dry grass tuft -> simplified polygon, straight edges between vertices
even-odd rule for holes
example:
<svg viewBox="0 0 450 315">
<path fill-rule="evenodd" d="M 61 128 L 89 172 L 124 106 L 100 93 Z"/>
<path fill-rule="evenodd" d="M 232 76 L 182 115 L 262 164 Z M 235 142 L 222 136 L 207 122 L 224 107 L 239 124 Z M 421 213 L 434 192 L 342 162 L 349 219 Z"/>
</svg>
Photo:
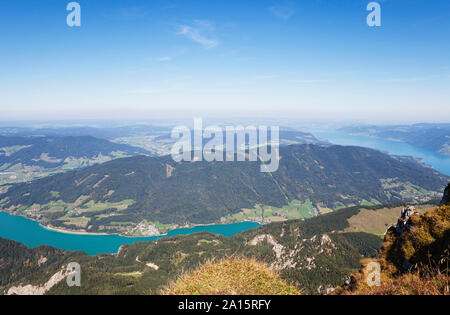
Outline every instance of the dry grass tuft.
<svg viewBox="0 0 450 315">
<path fill-rule="evenodd" d="M 365 286 L 359 286 L 357 290 L 347 290 L 341 291 L 338 293 L 345 295 L 449 295 L 447 288 L 448 278 L 446 274 L 438 274 L 430 275 L 432 274 L 423 275 L 424 274 L 420 270 L 395 277 L 382 277 L 381 286 L 375 286 L 371 287 Z"/>
<path fill-rule="evenodd" d="M 192 272 L 184 274 L 161 291 L 160 294 L 167 295 L 298 295 L 301 293 L 293 286 L 289 285 L 279 278 L 278 274 L 272 272 L 266 264 L 259 262 L 254 259 L 230 257 L 217 262 L 213 261 L 208 261 Z"/>
</svg>

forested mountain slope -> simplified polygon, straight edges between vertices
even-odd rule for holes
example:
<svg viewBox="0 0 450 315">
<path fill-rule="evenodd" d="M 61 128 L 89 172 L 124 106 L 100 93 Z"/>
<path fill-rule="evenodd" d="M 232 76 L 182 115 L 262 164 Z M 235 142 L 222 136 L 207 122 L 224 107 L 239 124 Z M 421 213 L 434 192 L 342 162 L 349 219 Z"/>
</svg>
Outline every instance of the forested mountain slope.
<svg viewBox="0 0 450 315">
<path fill-rule="evenodd" d="M 174 162 L 170 156 L 162 157 L 140 156 L 115 160 L 87 168 L 12 186 L 0 196 L 0 206 L 4 211 L 37 219 L 45 225 L 80 231 L 133 234 L 138 224 L 152 231 L 158 228 L 162 231 L 179 226 L 220 222 L 229 222 L 236 219 L 266 222 L 314 216 L 347 206 L 383 204 L 401 201 L 410 202 L 425 201 L 440 196 L 440 188 L 447 183 L 448 177 L 420 164 L 413 160 L 393 157 L 375 150 L 357 147 L 302 145 L 280 147 L 280 167 L 275 173 L 261 173 L 259 162 Z"/>
<path fill-rule="evenodd" d="M 381 237 L 362 232 L 352 233 L 343 232 L 349 225 L 347 220 L 360 212 L 359 208 L 348 208 L 315 218 L 274 223 L 241 233 L 229 238 L 204 232 L 188 235 L 163 238 L 153 242 L 140 242 L 122 246 L 117 255 L 103 255 L 89 256 L 83 253 L 58 250 L 45 246 L 30 249 L 13 241 L 0 239 L 0 292 L 7 293 L 39 293 L 52 276 L 64 270 L 69 262 L 77 262 L 81 265 L 82 275 L 82 287 L 68 287 L 65 281 L 60 280 L 44 293 L 53 294 L 156 294 L 184 271 L 192 270 L 210 259 L 220 260 L 231 255 L 254 258 L 265 263 L 283 279 L 306 293 L 314 294 L 323 293 L 344 281 L 348 275 L 357 270 L 361 257 L 374 257 L 381 243 Z"/>
</svg>

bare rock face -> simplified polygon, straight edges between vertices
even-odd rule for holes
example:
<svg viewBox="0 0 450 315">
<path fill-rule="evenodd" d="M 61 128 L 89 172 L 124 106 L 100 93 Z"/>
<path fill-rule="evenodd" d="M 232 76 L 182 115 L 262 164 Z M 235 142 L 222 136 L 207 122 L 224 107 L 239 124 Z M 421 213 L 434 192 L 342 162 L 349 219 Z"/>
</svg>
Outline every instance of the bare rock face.
<svg viewBox="0 0 450 315">
<path fill-rule="evenodd" d="M 412 221 L 410 220 L 413 215 L 420 215 L 413 206 L 409 206 L 404 208 L 403 208 L 401 212 L 401 217 L 399 218 L 395 229 L 396 233 L 400 235 L 404 232 L 410 230 L 410 229 L 412 225 Z"/>
<path fill-rule="evenodd" d="M 449 204 L 450 202 L 450 195 L 449 197 L 450 191 L 450 182 L 446 188 L 445 188 L 443 197 L 440 204 L 441 205 Z"/>
<path fill-rule="evenodd" d="M 24 286 L 20 285 L 21 286 L 14 286 L 9 289 L 6 295 L 44 295 L 48 291 L 54 286 L 66 278 L 70 273 L 64 267 L 52 276 L 45 284 L 41 285 L 33 285 L 29 284 Z"/>
<path fill-rule="evenodd" d="M 277 243 L 275 239 L 269 234 L 265 234 L 263 235 L 259 235 L 253 238 L 249 243 L 249 245 L 254 246 L 255 246 L 261 243 L 265 240 L 267 240 L 267 242 L 273 246 L 273 251 L 275 252 L 277 259 L 280 259 L 283 253 L 284 248 L 281 244 Z"/>
</svg>

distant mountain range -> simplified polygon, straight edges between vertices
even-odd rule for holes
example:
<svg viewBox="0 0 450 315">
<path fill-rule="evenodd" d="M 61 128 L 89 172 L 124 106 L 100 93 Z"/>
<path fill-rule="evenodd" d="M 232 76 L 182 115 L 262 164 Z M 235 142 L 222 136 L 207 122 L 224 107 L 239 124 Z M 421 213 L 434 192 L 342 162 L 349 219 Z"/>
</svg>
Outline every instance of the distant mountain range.
<svg viewBox="0 0 450 315">
<path fill-rule="evenodd" d="M 54 137 L 8 137 L 0 136 L 0 164 L 8 163 L 10 167 L 19 164 L 32 166 L 35 165 L 47 168 L 51 168 L 65 164 L 67 159 L 74 159 L 83 158 L 92 159 L 101 155 L 105 156 L 118 155 L 140 155 L 150 153 L 145 150 L 127 145 L 118 144 L 102 139 L 95 138 L 91 136 L 76 136 Z"/>
<path fill-rule="evenodd" d="M 0 136 L 5 136 L 14 138 L 21 137 L 34 137 L 38 136 L 51 137 L 71 137 L 89 136 L 141 148 L 148 154 L 161 156 L 170 154 L 173 144 L 179 140 L 172 138 L 171 134 L 172 126 L 135 125 L 130 126 L 108 127 L 91 127 L 87 126 L 73 127 L 38 128 L 22 127 L 0 127 Z M 300 131 L 284 129 L 282 128 L 279 133 L 280 145 L 301 144 L 308 144 L 329 145 L 329 143 L 316 138 L 310 133 Z M 204 144 L 209 140 L 205 137 Z"/>
<path fill-rule="evenodd" d="M 60 137 L 38 136 L 0 136 L 0 183 L 29 180 L 38 177 L 44 176 L 50 173 L 83 167 L 110 160 L 114 158 L 146 154 L 151 154 L 142 148 L 133 147 L 129 145 L 114 143 L 103 139 L 99 139 L 89 136 L 68 136 Z"/>
<path fill-rule="evenodd" d="M 89 136 L 104 139 L 112 140 L 117 138 L 134 136 L 139 135 L 144 135 L 164 133 L 170 132 L 171 128 L 169 127 L 164 127 L 148 125 L 131 125 L 133 126 L 111 127 L 112 128 L 104 127 L 91 127 L 87 126 L 73 127 L 36 128 L 24 127 L 0 127 L 0 135 L 7 136 L 45 136 L 49 137 L 80 136 Z"/>
<path fill-rule="evenodd" d="M 0 185 L 28 181 L 66 171 L 105 162 L 116 158 L 140 155 L 147 155 L 162 156 L 170 154 L 172 146 L 179 140 L 171 137 L 171 126 L 136 125 L 116 127 L 65 127 L 43 128 L 19 127 L 0 127 Z M 291 130 L 280 130 L 280 145 L 301 144 L 311 144 L 328 145 L 329 143 L 319 140 L 309 133 Z M 209 139 L 204 139 L 205 145 Z"/>
<path fill-rule="evenodd" d="M 440 188 L 447 184 L 449 178 L 411 159 L 392 157 L 379 151 L 359 147 L 301 145 L 280 146 L 280 167 L 275 173 L 260 173 L 260 162 L 174 162 L 170 156 L 160 157 L 139 156 L 119 159 L 86 168 L 52 176 L 27 183 L 16 184 L 0 193 L 0 208 L 5 211 L 38 220 L 44 225 L 67 230 L 124 234 L 129 235 L 155 235 L 180 226 L 220 222 L 225 223 L 248 220 L 264 223 L 289 219 L 305 218 L 351 206 L 383 204 L 402 201 L 409 202 L 421 202 L 440 197 Z"/>
<path fill-rule="evenodd" d="M 154 140 L 157 141 L 171 139 L 171 133 L 172 127 L 168 126 L 136 125 L 129 125 L 131 126 L 126 126 L 110 128 L 102 127 L 91 127 L 87 126 L 81 127 L 66 127 L 44 128 L 10 127 L 0 127 L 0 136 L 16 136 L 20 137 L 39 136 L 55 137 L 78 136 L 89 136 L 103 139 L 112 140 L 120 138 L 125 138 L 141 136 L 155 136 Z M 301 144 L 306 143 L 325 144 L 327 143 L 317 139 L 310 133 L 294 130 L 280 129 L 280 140 L 290 141 Z"/>
<path fill-rule="evenodd" d="M 385 126 L 368 126 L 346 127 L 339 129 L 342 131 L 353 134 L 376 137 L 390 140 L 406 142 L 407 143 L 434 151 L 443 155 L 450 156 L 450 124 L 439 124 L 424 123 L 420 124 Z"/>
</svg>

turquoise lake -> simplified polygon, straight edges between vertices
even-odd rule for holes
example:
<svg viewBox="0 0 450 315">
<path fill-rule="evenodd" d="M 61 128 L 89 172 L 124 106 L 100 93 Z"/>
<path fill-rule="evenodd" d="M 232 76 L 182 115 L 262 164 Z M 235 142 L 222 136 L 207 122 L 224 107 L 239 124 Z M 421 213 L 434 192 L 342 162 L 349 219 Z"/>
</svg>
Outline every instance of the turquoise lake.
<svg viewBox="0 0 450 315">
<path fill-rule="evenodd" d="M 312 131 L 313 135 L 321 139 L 325 139 L 332 143 L 342 145 L 352 145 L 372 148 L 387 152 L 392 155 L 409 156 L 422 159 L 423 162 L 431 166 L 436 170 L 446 175 L 450 175 L 450 157 L 441 155 L 433 151 L 427 149 L 421 148 L 405 143 L 363 136 L 355 136 L 335 131 L 325 131 L 322 130 L 318 131 Z"/>
<path fill-rule="evenodd" d="M 131 238 L 115 235 L 83 235 L 62 233 L 45 229 L 36 222 L 22 217 L 0 212 L 0 237 L 14 240 L 32 248 L 42 245 L 49 245 L 58 248 L 77 251 L 83 251 L 90 255 L 105 253 L 116 253 L 121 245 L 126 244 L 130 244 L 139 241 L 153 241 L 162 237 L 190 234 L 203 231 L 224 235 L 228 237 L 243 231 L 257 227 L 260 224 L 252 222 L 246 222 L 223 225 L 217 225 L 199 226 L 192 228 L 185 228 L 172 230 L 166 235 L 162 236 L 135 238 Z"/>
<path fill-rule="evenodd" d="M 82 235 L 62 233 L 48 230 L 42 227 L 38 223 L 19 216 L 13 216 L 6 213 L 0 213 L 0 237 L 11 239 L 24 244 L 30 247 L 35 247 L 41 245 L 49 245 L 58 248 L 69 250 L 76 250 L 83 251 L 91 255 L 102 253 L 116 253 L 121 245 L 133 243 L 139 241 L 153 241 L 162 237 L 178 235 L 184 235 L 204 231 L 223 235 L 228 237 L 243 231 L 257 227 L 259 223 L 247 222 L 225 225 L 219 225 L 199 226 L 192 228 L 186 228 L 173 230 L 164 236 L 140 238 L 129 238 L 116 235 Z M 450 175 L 450 157 L 443 156 L 430 150 L 419 148 L 408 144 L 380 139 L 361 136 L 353 136 L 334 131 L 325 131 L 313 131 L 314 135 L 319 138 L 324 139 L 336 144 L 368 147 L 384 151 L 394 155 L 405 155 L 420 158 L 425 163 L 444 174 Z"/>
</svg>

